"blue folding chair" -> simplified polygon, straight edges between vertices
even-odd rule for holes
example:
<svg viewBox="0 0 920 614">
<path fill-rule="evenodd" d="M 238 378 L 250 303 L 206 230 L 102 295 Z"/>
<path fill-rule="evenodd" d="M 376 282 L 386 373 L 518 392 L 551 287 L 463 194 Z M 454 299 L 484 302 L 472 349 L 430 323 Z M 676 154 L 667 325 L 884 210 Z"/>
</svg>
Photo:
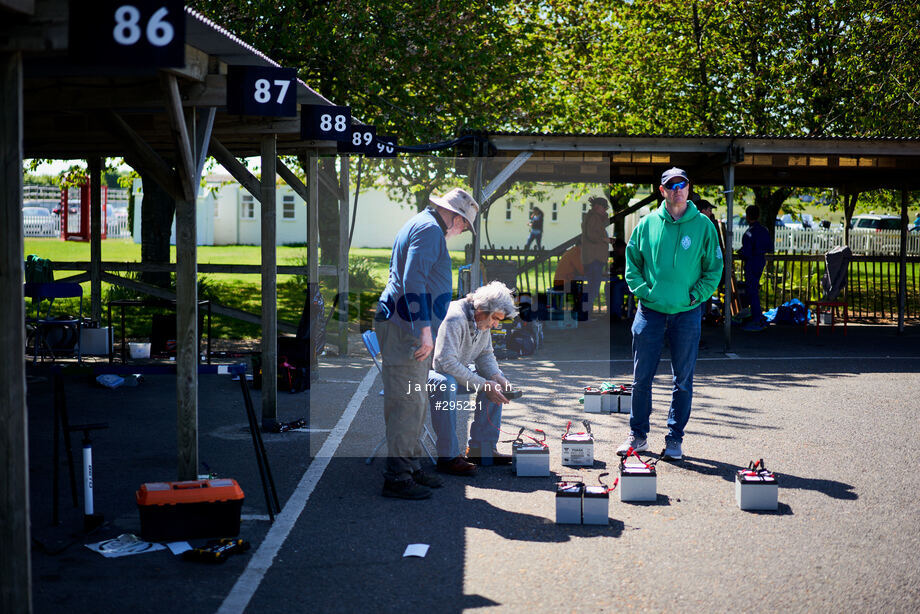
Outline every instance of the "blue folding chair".
<svg viewBox="0 0 920 614">
<path fill-rule="evenodd" d="M 382 368 L 377 356 L 380 356 L 382 361 L 380 346 L 375 331 L 371 330 L 367 330 L 362 335 L 362 339 L 368 352 L 371 356 L 378 371 L 382 375 Z M 426 418 L 426 422 L 423 426 L 423 434 L 418 438 L 419 443 L 433 464 L 436 462 L 434 457 L 427 444 L 426 441 L 430 441 L 433 446 L 437 446 L 432 434 L 428 427 Z M 372 463 L 378 452 L 386 443 L 386 435 L 378 443 L 365 461 L 368 465 Z M 384 395 L 384 391 L 382 388 L 378 394 Z"/>
<path fill-rule="evenodd" d="M 32 303 L 35 307 L 35 316 L 27 319 L 27 324 L 32 326 L 31 338 L 33 343 L 33 363 L 37 361 L 40 352 L 43 362 L 46 350 L 53 362 L 56 358 L 54 346 L 64 346 L 63 352 L 72 352 L 76 354 L 78 362 L 82 361 L 80 342 L 82 326 L 82 288 L 79 283 L 61 282 L 39 283 L 30 282 L 24 284 L 24 296 L 32 299 Z M 54 319 L 50 317 L 51 306 L 56 298 L 79 298 L 79 311 L 77 317 Z M 42 314 L 42 303 L 47 300 L 47 307 Z"/>
</svg>

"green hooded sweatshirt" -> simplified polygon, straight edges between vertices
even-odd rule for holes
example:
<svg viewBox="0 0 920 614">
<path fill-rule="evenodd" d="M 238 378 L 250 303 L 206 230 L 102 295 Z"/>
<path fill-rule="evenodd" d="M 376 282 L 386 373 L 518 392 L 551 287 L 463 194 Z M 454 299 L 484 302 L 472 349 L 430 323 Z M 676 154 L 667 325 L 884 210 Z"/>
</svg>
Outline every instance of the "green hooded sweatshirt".
<svg viewBox="0 0 920 614">
<path fill-rule="evenodd" d="M 701 215 L 694 204 L 688 200 L 687 208 L 682 217 L 675 221 L 668 212 L 663 201 L 658 210 L 644 217 L 633 231 L 627 246 L 625 276 L 629 288 L 645 307 L 662 313 L 673 314 L 691 310 L 712 296 L 720 281 L 723 269 L 723 258 L 715 227 L 708 218 Z"/>
</svg>

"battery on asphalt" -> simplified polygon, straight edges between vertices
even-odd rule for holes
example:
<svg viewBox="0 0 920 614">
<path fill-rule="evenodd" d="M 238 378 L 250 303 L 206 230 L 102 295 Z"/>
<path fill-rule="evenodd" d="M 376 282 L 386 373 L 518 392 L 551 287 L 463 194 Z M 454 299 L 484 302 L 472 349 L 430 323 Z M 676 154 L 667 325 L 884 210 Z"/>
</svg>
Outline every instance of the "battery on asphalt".
<svg viewBox="0 0 920 614">
<path fill-rule="evenodd" d="M 570 432 L 571 425 L 571 421 L 568 422 L 565 432 L 562 437 L 561 448 L 561 461 L 563 465 L 572 466 L 592 466 L 594 463 L 594 440 L 589 423 L 586 419 L 583 423 L 586 431 L 575 433 Z"/>
<path fill-rule="evenodd" d="M 643 461 L 631 447 L 626 456 L 622 457 L 620 463 L 620 476 L 619 481 L 620 499 L 625 502 L 644 501 L 655 501 L 657 497 L 657 474 L 655 465 Z M 627 464 L 630 455 L 635 456 L 637 462 Z"/>
<path fill-rule="evenodd" d="M 778 510 L 778 482 L 775 474 L 765 468 L 763 458 L 756 462 L 751 461 L 747 469 L 737 471 L 735 478 L 735 490 L 736 502 L 741 510 Z"/>
<path fill-rule="evenodd" d="M 207 479 L 189 481 L 144 483 L 135 494 L 141 522 L 141 536 L 145 541 L 160 542 L 212 537 L 229 537 L 238 535 L 240 527 L 240 514 L 244 498 L 243 492 L 235 479 Z"/>
</svg>

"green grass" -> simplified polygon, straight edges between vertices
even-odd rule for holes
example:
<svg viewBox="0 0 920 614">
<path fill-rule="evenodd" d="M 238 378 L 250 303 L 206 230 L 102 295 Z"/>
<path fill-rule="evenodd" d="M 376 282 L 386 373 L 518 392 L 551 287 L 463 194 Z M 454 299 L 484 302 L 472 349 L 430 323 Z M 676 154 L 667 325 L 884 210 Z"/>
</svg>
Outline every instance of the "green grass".
<svg viewBox="0 0 920 614">
<path fill-rule="evenodd" d="M 349 257 L 351 274 L 350 291 L 357 298 L 350 310 L 353 322 L 360 319 L 363 311 L 371 309 L 387 281 L 391 249 L 353 249 Z M 203 298 L 211 298 L 221 304 L 257 314 L 261 311 L 261 282 L 259 274 L 199 274 L 199 295 Z M 31 254 L 57 262 L 88 262 L 90 258 L 90 243 L 34 238 L 25 238 L 24 257 Z M 305 301 L 306 281 L 302 276 L 278 275 L 278 316 L 280 320 L 298 323 Z M 198 246 L 198 264 L 261 264 L 261 250 L 259 246 Z M 214 316 L 212 332 L 214 338 L 249 339 L 261 337 L 259 326 L 220 316 Z M 102 241 L 102 260 L 112 262 L 141 262 L 141 246 L 128 238 Z M 126 313 L 127 336 L 140 338 L 149 335 L 151 316 L 141 310 L 129 309 Z M 278 246 L 277 261 L 279 265 L 301 265 L 306 263 L 306 247 Z M 135 296 L 133 292 L 103 283 L 103 303 L 114 298 L 129 298 Z M 320 285 L 329 313 L 336 290 L 334 278 L 322 277 Z M 76 313 L 77 301 L 55 301 L 53 313 Z M 464 252 L 451 252 L 453 270 L 464 263 Z M 84 290 L 84 316 L 89 310 L 90 283 L 82 283 Z M 60 279 L 77 272 L 57 271 L 54 276 Z M 175 247 L 171 247 L 171 261 L 175 263 Z M 108 316 L 104 307 L 103 321 Z"/>
<path fill-rule="evenodd" d="M 261 282 L 259 274 L 199 274 L 200 294 L 201 298 L 210 298 L 221 304 L 256 314 L 261 312 Z M 46 239 L 25 238 L 24 256 L 32 254 L 58 262 L 88 262 L 90 258 L 90 243 Z M 198 246 L 198 260 L 199 264 L 261 264 L 260 246 Z M 297 323 L 302 312 L 306 289 L 293 275 L 278 275 L 278 316 L 280 320 Z M 212 334 L 214 338 L 237 339 L 251 339 L 261 337 L 259 326 L 220 316 L 214 316 Z M 141 262 L 141 246 L 128 239 L 102 241 L 102 260 L 114 262 Z M 130 308 L 126 313 L 126 332 L 129 337 L 147 337 L 150 330 L 151 312 Z M 306 248 L 279 246 L 277 250 L 277 262 L 283 265 L 295 265 L 305 260 Z M 107 317 L 104 303 L 113 298 L 127 298 L 135 296 L 133 292 L 103 283 L 103 322 Z M 78 301 L 57 300 L 54 304 L 52 314 L 77 313 Z M 84 290 L 84 316 L 89 312 L 90 283 L 85 281 L 82 285 Z M 54 276 L 59 279 L 77 272 L 57 271 Z M 171 251 L 171 261 L 175 263 L 175 247 Z M 35 309 L 28 305 L 31 314 Z"/>
</svg>

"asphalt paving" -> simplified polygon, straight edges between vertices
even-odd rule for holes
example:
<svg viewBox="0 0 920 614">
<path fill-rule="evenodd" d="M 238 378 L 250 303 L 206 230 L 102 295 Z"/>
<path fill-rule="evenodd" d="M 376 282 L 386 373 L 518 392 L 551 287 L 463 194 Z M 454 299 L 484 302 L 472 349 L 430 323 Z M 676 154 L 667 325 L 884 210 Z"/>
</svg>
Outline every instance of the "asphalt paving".
<svg viewBox="0 0 920 614">
<path fill-rule="evenodd" d="M 516 478 L 508 467 L 482 468 L 475 478 L 445 477 L 446 484 L 425 501 L 392 500 L 381 497 L 383 457 L 365 461 L 383 434 L 381 380 L 362 347 L 343 357 L 325 359 L 310 393 L 279 394 L 280 420 L 307 418 L 313 431 L 263 435 L 284 511 L 269 523 L 238 383 L 219 375 L 200 377 L 200 457 L 216 475 L 236 478 L 246 493 L 240 534 L 253 548 L 218 565 L 187 562 L 165 550 L 108 560 L 82 545 L 141 530 L 133 493 L 141 483 L 172 479 L 176 472 L 175 387 L 173 376 L 150 376 L 138 388 L 110 390 L 92 386 L 86 376 L 69 376 L 66 386 L 70 421 L 108 421 L 109 429 L 93 434 L 98 508 L 107 522 L 89 536 L 76 531 L 81 514 L 72 508 L 64 461 L 59 487 L 63 526 L 51 527 L 51 390 L 42 373 L 31 373 L 29 386 L 33 589 L 35 612 L 74 611 L 318 612 L 607 611 L 729 612 L 740 611 L 917 611 L 920 607 L 919 536 L 914 526 L 920 510 L 915 447 L 920 440 L 920 327 L 849 326 L 848 331 L 772 327 L 761 333 L 736 332 L 726 353 L 720 329 L 705 328 L 683 461 L 658 463 L 657 501 L 627 504 L 611 493 L 608 527 L 555 524 L 554 476 L 577 473 L 588 483 L 617 470 L 616 448 L 627 433 L 628 415 L 585 415 L 578 401 L 583 386 L 604 381 L 627 382 L 631 375 L 628 326 L 592 321 L 574 330 L 547 331 L 546 346 L 530 357 L 502 362 L 503 370 L 526 394 L 504 408 L 502 431 L 543 429 L 549 437 L 552 477 Z M 742 512 L 735 503 L 734 472 L 760 457 L 779 475 L 779 509 L 774 512 Z M 558 442 L 568 422 L 590 419 L 596 441 L 593 468 L 562 467 Z M 666 352 L 654 386 L 650 458 L 662 449 L 670 385 Z M 425 558 L 403 558 L 407 544 L 429 544 Z"/>
</svg>

